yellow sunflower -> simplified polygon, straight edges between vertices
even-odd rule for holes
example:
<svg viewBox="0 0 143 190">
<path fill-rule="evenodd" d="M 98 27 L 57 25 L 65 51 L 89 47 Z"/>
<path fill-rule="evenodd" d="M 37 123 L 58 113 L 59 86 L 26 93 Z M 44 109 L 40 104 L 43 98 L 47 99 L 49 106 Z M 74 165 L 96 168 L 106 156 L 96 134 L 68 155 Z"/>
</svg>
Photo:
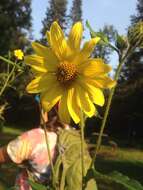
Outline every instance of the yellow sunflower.
<svg viewBox="0 0 143 190">
<path fill-rule="evenodd" d="M 99 58 L 91 58 L 91 54 L 95 46 L 100 39 L 99 37 L 93 38 L 89 41 L 85 42 L 82 49 L 80 46 L 82 37 L 83 29 L 81 22 L 78 22 L 74 24 L 70 32 L 68 40 L 66 39 L 62 30 L 57 22 L 53 22 L 50 28 L 50 31 L 46 32 L 49 47 L 46 47 L 36 42 L 32 42 L 32 46 L 36 54 L 25 57 L 25 62 L 32 68 L 36 78 L 29 83 L 26 90 L 30 93 L 40 93 L 40 97 L 43 108 L 45 111 L 49 111 L 58 101 L 59 108 L 58 111 L 60 119 L 65 123 L 69 123 L 71 117 L 75 123 L 80 123 L 80 111 L 82 110 L 88 117 L 92 117 L 93 115 L 97 113 L 96 109 L 94 105 L 95 104 L 102 106 L 104 105 L 104 97 L 102 89 L 107 88 L 111 88 L 115 85 L 115 81 L 108 77 L 108 72 L 111 71 L 111 67 L 103 62 L 103 60 Z"/>
</svg>

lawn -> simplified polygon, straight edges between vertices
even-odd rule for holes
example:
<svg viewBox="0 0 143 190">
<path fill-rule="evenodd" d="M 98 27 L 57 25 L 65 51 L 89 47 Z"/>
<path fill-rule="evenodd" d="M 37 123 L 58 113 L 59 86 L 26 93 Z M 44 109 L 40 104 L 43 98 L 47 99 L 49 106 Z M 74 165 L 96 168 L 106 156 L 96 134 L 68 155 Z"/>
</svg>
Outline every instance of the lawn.
<svg viewBox="0 0 143 190">
<path fill-rule="evenodd" d="M 113 171 L 118 171 L 130 177 L 130 178 L 138 180 L 139 182 L 143 184 L 143 151 L 138 149 L 126 148 L 122 148 L 118 147 L 114 148 L 110 146 L 105 145 L 101 147 L 101 148 L 96 161 L 96 169 L 104 174 L 107 174 Z M 12 186 L 14 182 L 15 176 L 18 170 L 18 169 L 14 164 L 10 164 L 6 165 L 4 164 L 0 166 L 0 190 L 3 190 L 5 186 Z M 1 142 L 0 140 L 1 145 L 3 145 L 10 141 L 10 140 L 15 138 L 16 136 L 20 134 L 22 130 L 17 129 L 17 128 L 6 127 L 0 132 L 0 136 Z M 93 146 L 92 144 L 92 148 L 93 150 Z"/>
</svg>

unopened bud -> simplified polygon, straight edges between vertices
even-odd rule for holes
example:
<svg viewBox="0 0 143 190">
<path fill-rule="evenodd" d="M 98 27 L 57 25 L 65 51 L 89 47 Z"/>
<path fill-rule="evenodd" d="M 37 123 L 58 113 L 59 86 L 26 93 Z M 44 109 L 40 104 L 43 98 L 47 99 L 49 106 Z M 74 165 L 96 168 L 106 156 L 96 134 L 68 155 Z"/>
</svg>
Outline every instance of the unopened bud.
<svg viewBox="0 0 143 190">
<path fill-rule="evenodd" d="M 139 47 L 143 46 L 143 21 L 139 21 L 139 22 L 135 24 L 131 27 L 129 28 L 128 33 L 128 37 L 130 45 L 134 46 Z"/>
<path fill-rule="evenodd" d="M 123 36 L 117 35 L 116 43 L 116 47 L 120 50 L 122 51 L 125 50 L 128 46 L 128 42 L 127 37 Z"/>
</svg>

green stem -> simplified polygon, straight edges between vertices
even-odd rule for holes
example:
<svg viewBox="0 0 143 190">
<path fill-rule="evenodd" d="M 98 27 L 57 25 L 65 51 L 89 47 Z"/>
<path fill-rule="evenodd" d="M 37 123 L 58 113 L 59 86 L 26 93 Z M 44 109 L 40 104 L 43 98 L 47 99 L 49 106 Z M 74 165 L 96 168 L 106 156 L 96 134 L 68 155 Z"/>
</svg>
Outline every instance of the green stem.
<svg viewBox="0 0 143 190">
<path fill-rule="evenodd" d="M 1 87 L 0 95 L 1 97 L 3 93 L 8 84 L 10 79 L 14 72 L 15 71 L 16 63 L 15 63 L 13 67 L 6 80 L 2 88 Z"/>
<path fill-rule="evenodd" d="M 60 184 L 60 190 L 64 190 L 65 186 L 65 181 L 66 173 L 66 169 L 63 165 L 63 170 Z"/>
<path fill-rule="evenodd" d="M 84 118 L 82 110 L 81 111 L 81 115 L 80 120 L 81 118 L 80 124 L 81 138 L 81 162 L 82 176 L 82 190 L 84 186 L 84 185 L 83 181 L 84 182 L 83 180 L 85 175 L 84 166 Z"/>
<path fill-rule="evenodd" d="M 21 69 L 21 67 L 13 62 L 14 61 L 10 61 L 10 60 L 5 58 L 1 56 L 0 55 L 0 60 L 1 60 L 8 63 L 9 64 L 14 66 L 20 69 Z"/>
<path fill-rule="evenodd" d="M 94 168 L 94 165 L 97 155 L 98 152 L 102 141 L 102 137 L 104 130 L 107 119 L 109 112 L 112 100 L 116 87 L 115 87 L 113 88 L 112 88 L 109 94 L 109 95 L 108 99 L 107 104 L 104 115 L 101 126 L 100 132 L 98 138 L 96 147 L 94 156 L 92 160 L 91 167 Z M 122 67 L 129 54 L 130 50 L 131 49 L 128 49 L 124 57 L 123 58 L 119 58 L 119 62 L 114 78 L 115 81 L 117 81 L 119 77 Z"/>
<path fill-rule="evenodd" d="M 45 139 L 47 147 L 48 156 L 50 163 L 52 172 L 53 182 L 53 188 L 54 186 L 56 190 L 56 183 L 55 178 L 56 180 L 55 176 L 55 173 L 53 164 L 51 156 L 49 143 L 48 140 L 47 132 L 46 123 L 43 117 L 42 112 L 41 114 L 41 118 L 43 125 L 44 129 Z M 41 108 L 41 105 L 40 106 Z"/>
</svg>

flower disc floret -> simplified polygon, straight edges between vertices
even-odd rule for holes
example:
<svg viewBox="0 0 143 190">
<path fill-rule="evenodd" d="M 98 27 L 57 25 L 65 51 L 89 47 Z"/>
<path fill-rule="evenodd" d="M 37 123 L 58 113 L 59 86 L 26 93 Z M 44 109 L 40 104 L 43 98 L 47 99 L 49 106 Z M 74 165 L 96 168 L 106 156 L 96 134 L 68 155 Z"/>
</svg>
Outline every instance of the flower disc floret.
<svg viewBox="0 0 143 190">
<path fill-rule="evenodd" d="M 60 63 L 57 67 L 57 69 L 56 76 L 58 81 L 62 84 L 69 84 L 75 80 L 77 76 L 77 69 L 75 65 L 71 63 L 65 62 L 64 63 Z"/>
</svg>

